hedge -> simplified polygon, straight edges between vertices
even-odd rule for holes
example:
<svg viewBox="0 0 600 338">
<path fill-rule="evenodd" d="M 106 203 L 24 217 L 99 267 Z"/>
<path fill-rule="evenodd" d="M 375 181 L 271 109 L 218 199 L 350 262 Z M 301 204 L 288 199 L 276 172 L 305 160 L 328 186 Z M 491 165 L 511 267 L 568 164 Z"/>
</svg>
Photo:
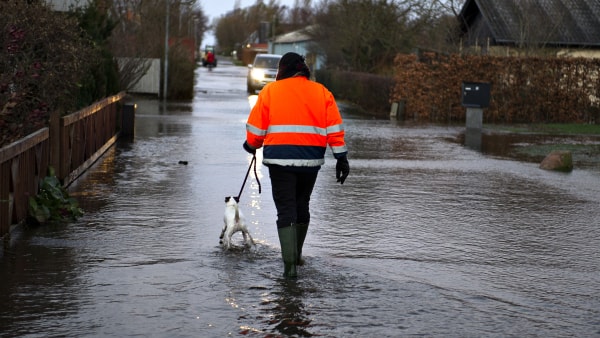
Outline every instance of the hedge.
<svg viewBox="0 0 600 338">
<path fill-rule="evenodd" d="M 432 122 L 464 122 L 466 110 L 461 104 L 463 82 L 486 82 L 491 84 L 491 98 L 490 107 L 484 109 L 484 123 L 600 123 L 600 59 L 572 58 L 509 57 L 424 54 L 404 54 L 396 56 L 393 76 L 386 76 L 354 72 L 319 70 L 315 72 L 317 80 L 331 90 L 336 97 L 359 105 L 369 114 L 379 117 L 388 117 L 392 102 L 404 102 L 404 117 L 417 121 Z"/>
<path fill-rule="evenodd" d="M 484 109 L 484 122 L 491 123 L 600 123 L 600 59 L 570 58 L 509 57 L 444 55 L 426 53 L 418 57 L 414 55 L 397 55 L 395 62 L 395 84 L 390 101 L 405 101 L 406 114 L 425 121 L 464 121 L 466 109 L 461 105 L 461 92 L 462 82 L 487 82 L 491 84 L 491 99 L 489 108 Z"/>
</svg>

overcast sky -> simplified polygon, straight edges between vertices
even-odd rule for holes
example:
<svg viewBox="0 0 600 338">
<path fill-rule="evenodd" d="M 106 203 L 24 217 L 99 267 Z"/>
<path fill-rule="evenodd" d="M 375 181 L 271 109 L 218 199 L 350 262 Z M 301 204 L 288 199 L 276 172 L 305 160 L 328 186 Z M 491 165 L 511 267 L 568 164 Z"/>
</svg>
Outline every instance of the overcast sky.
<svg viewBox="0 0 600 338">
<path fill-rule="evenodd" d="M 221 16 L 234 9 L 234 5 L 236 4 L 236 0 L 201 0 L 200 3 L 203 10 L 205 14 L 209 19 L 209 23 L 212 23 L 212 20 Z M 215 43 L 213 33 L 211 32 L 207 32 L 204 37 L 203 45 L 211 45 Z M 239 8 L 245 8 L 254 5 L 256 2 L 256 0 L 239 0 Z M 279 4 L 283 6 L 292 7 L 294 6 L 294 0 L 279 0 Z M 268 0 L 262 1 L 267 5 Z"/>
</svg>

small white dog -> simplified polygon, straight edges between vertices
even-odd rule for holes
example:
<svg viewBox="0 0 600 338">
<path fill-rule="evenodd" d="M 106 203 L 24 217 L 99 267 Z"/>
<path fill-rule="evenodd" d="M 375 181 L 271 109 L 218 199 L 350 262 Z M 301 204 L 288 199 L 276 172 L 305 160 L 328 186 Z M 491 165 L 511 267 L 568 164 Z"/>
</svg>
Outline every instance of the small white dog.
<svg viewBox="0 0 600 338">
<path fill-rule="evenodd" d="M 254 242 L 245 224 L 245 220 L 243 214 L 238 206 L 239 197 L 230 196 L 225 198 L 225 202 L 224 225 L 220 237 L 220 243 L 227 249 L 231 249 L 231 237 L 237 232 L 242 232 L 244 243 L 247 247 L 253 246 Z"/>
</svg>

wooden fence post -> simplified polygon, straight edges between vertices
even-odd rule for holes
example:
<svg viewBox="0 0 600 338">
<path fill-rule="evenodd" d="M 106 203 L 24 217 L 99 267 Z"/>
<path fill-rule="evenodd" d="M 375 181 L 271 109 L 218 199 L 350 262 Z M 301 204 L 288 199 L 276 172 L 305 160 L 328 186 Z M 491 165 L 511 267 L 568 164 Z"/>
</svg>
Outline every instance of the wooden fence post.
<svg viewBox="0 0 600 338">
<path fill-rule="evenodd" d="M 121 136 L 128 139 L 133 139 L 134 135 L 135 127 L 135 112 L 137 108 L 137 104 L 131 103 L 127 103 L 122 105 L 121 114 Z"/>
<path fill-rule="evenodd" d="M 61 171 L 61 166 L 60 162 L 61 152 L 60 146 L 61 142 L 60 137 L 60 132 L 61 128 L 60 123 L 60 112 L 56 110 L 50 113 L 49 130 L 49 136 L 50 158 L 50 166 L 54 168 L 57 177 L 63 177 L 63 173 Z"/>
</svg>

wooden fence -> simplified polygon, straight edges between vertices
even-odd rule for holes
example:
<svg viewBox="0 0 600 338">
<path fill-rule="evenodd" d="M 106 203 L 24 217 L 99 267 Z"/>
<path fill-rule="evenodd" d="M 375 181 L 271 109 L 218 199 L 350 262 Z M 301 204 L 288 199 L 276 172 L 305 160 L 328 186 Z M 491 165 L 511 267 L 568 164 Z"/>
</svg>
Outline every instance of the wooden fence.
<svg viewBox="0 0 600 338">
<path fill-rule="evenodd" d="M 58 178 L 67 186 L 71 183 L 99 158 L 116 140 L 119 135 L 122 101 L 125 96 L 125 91 L 98 102 L 75 113 L 62 117 L 57 113 L 52 115 L 50 121 L 50 127 L 42 129 L 20 140 L 0 149 L 0 238 L 11 232 L 11 226 L 26 220 L 28 213 L 28 198 L 37 194 L 39 187 L 39 182 L 47 175 L 47 170 L 50 165 L 54 167 Z"/>
</svg>

